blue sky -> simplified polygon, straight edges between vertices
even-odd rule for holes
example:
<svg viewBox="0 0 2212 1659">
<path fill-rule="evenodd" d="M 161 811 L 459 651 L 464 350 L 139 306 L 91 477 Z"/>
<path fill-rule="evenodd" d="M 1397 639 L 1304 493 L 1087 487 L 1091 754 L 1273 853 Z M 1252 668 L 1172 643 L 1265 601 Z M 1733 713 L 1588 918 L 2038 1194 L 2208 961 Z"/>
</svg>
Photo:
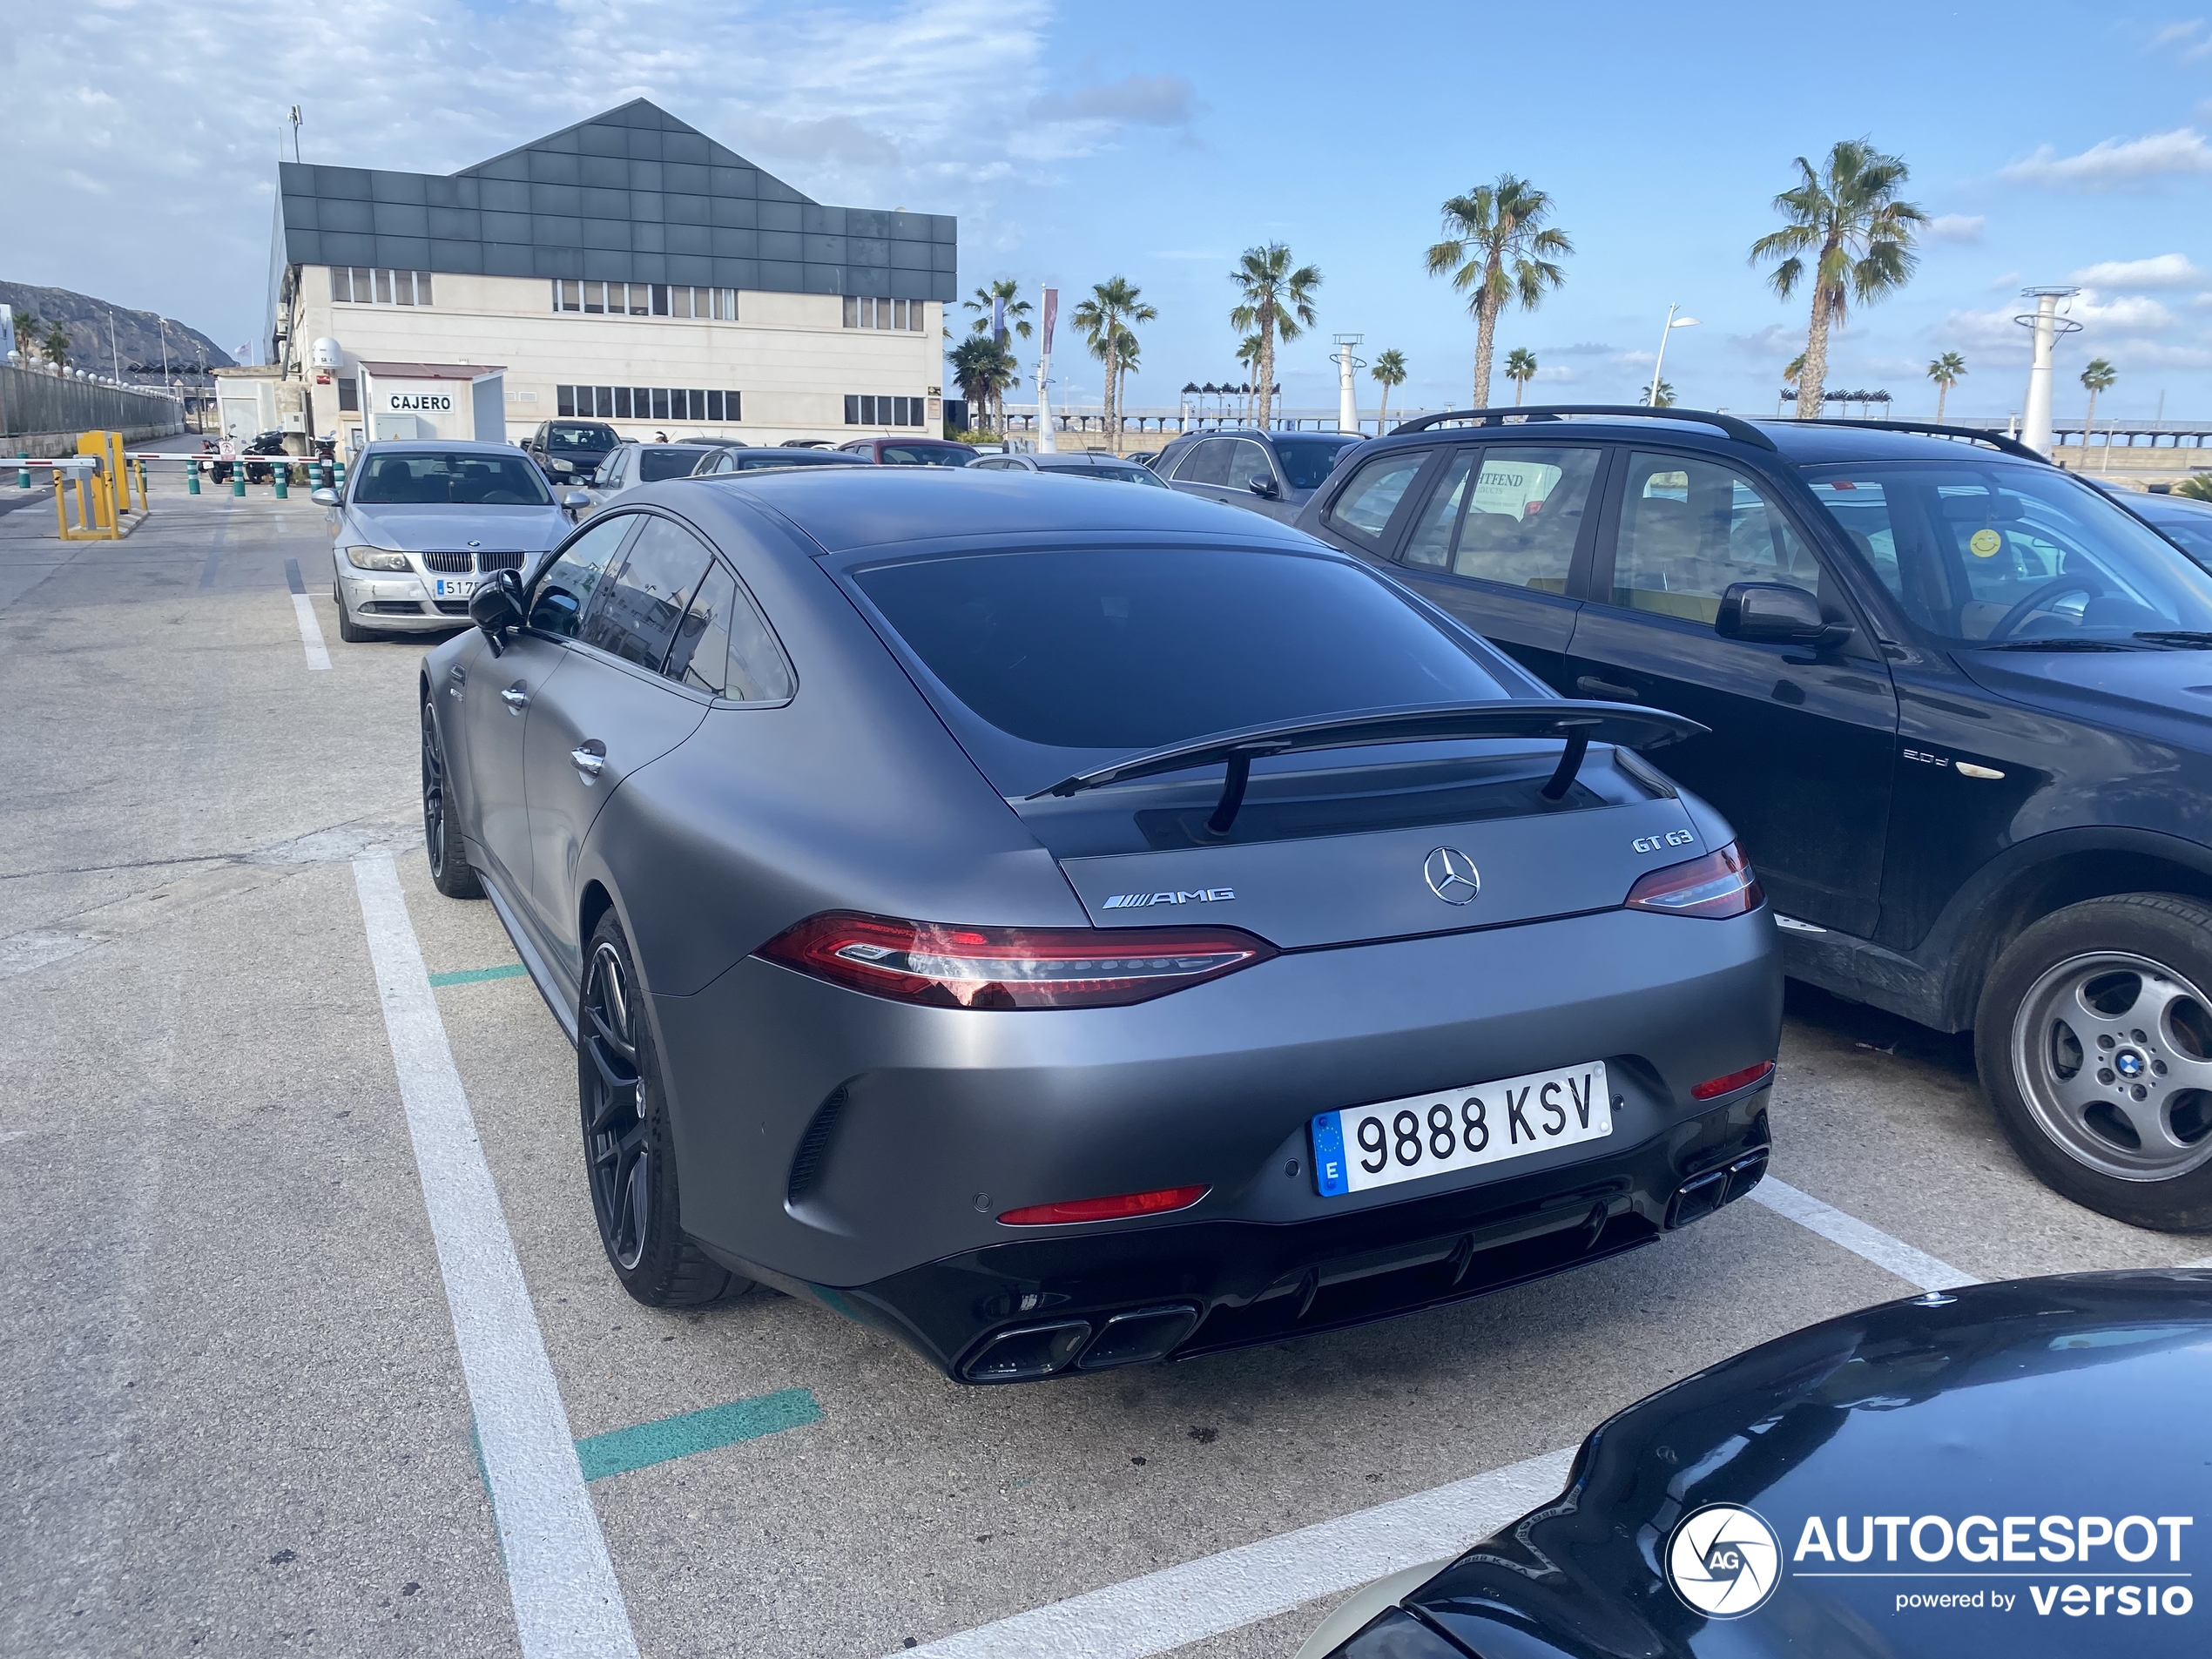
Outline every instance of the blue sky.
<svg viewBox="0 0 2212 1659">
<path fill-rule="evenodd" d="M 1912 164 L 1911 197 L 1938 219 L 1911 287 L 1856 317 L 1833 346 L 1830 385 L 1888 388 L 1900 414 L 1932 412 L 1927 359 L 1953 348 L 1969 361 L 1952 412 L 2003 415 L 2023 397 L 2026 333 L 2011 323 L 2020 287 L 2075 280 L 2083 331 L 2061 347 L 2061 414 L 2082 399 L 2074 378 L 2092 354 L 2111 358 L 2121 379 L 2100 406 L 2117 415 L 2212 413 L 2212 252 L 2203 228 L 2212 179 L 2212 24 L 2184 7 L 1863 5 L 1847 13 L 1757 6 L 1210 5 L 952 0 L 803 8 L 708 0 L 481 3 L 379 0 L 287 13 L 280 42 L 206 16 L 109 1 L 0 35 L 0 165 L 59 181 L 46 206 L 11 217 L 0 273 L 167 310 L 232 344 L 253 332 L 264 281 L 273 161 L 289 104 L 306 107 L 305 157 L 443 172 L 637 95 L 651 97 L 820 199 L 959 213 L 965 288 L 999 274 L 1077 292 L 1122 273 L 1159 308 L 1129 401 L 1168 404 L 1184 381 L 1228 378 L 1235 348 L 1226 271 L 1239 248 L 1278 239 L 1325 273 L 1318 327 L 1284 353 L 1280 373 L 1292 404 L 1333 405 L 1328 334 L 1339 329 L 1406 353 L 1413 373 L 1396 403 L 1458 404 L 1467 398 L 1474 332 L 1461 300 L 1420 269 L 1443 198 L 1511 171 L 1548 190 L 1576 248 L 1563 290 L 1500 326 L 1500 349 L 1528 346 L 1543 365 L 1535 395 L 1589 401 L 1629 398 L 1645 379 L 1669 302 L 1702 321 L 1672 336 L 1666 374 L 1685 403 L 1770 411 L 1781 365 L 1803 347 L 1804 306 L 1776 300 L 1744 258 L 1796 157 L 1861 135 Z M 1098 370 L 1062 347 L 1062 388 L 1096 397 Z"/>
</svg>

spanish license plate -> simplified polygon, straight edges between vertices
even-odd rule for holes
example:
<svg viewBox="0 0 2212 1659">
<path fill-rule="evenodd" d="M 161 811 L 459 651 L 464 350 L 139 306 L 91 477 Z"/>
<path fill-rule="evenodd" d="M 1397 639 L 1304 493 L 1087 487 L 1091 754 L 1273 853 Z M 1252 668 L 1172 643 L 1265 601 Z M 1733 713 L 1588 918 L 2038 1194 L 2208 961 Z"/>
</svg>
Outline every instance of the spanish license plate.
<svg viewBox="0 0 2212 1659">
<path fill-rule="evenodd" d="M 434 578 L 434 596 L 442 598 L 467 598 L 472 596 L 475 583 L 473 579 Z"/>
<path fill-rule="evenodd" d="M 1322 1196 L 1338 1196 L 1507 1161 L 1557 1147 L 1604 1139 L 1612 1132 L 1611 1103 L 1604 1062 L 1592 1062 L 1319 1114 L 1310 1122 L 1317 1187 Z"/>
</svg>

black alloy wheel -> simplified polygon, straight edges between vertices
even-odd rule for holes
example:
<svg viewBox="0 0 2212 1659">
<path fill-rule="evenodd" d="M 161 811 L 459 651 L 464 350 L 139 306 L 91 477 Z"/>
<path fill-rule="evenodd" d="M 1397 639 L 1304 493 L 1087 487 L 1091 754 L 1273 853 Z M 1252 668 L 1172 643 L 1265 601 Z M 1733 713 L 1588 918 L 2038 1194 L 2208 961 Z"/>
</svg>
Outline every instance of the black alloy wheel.
<svg viewBox="0 0 2212 1659">
<path fill-rule="evenodd" d="M 2202 988 L 2212 987 L 2212 907 L 2180 894 L 2133 894 L 2087 900 L 2059 909 L 2025 929 L 2001 954 L 1983 989 L 1974 1029 L 1978 1069 L 2006 1134 L 2026 1163 L 2047 1185 L 2087 1207 L 2136 1226 L 2177 1232 L 2212 1231 L 2212 997 Z"/>
<path fill-rule="evenodd" d="M 697 1305 L 740 1295 L 753 1286 L 708 1257 L 681 1231 L 676 1170 L 655 1053 L 625 936 L 611 911 L 595 927 L 590 947 L 582 1000 L 578 1054 L 580 1104 L 587 1173 L 594 1213 L 607 1258 L 629 1295 L 649 1307 Z"/>
<path fill-rule="evenodd" d="M 421 707 L 421 781 L 425 843 L 434 885 L 442 895 L 457 900 L 474 900 L 484 896 L 478 873 L 468 861 L 453 820 L 453 798 L 434 705 L 426 699 Z"/>
</svg>

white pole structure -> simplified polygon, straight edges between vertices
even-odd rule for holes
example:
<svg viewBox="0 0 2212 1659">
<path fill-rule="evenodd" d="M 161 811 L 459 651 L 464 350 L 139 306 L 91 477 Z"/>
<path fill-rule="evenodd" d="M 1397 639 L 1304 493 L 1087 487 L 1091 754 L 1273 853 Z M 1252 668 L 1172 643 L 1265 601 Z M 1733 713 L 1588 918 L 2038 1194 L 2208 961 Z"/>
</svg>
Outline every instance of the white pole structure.
<svg viewBox="0 0 2212 1659">
<path fill-rule="evenodd" d="M 1355 370 L 1359 365 L 1352 348 L 1365 339 L 1363 334 L 1335 334 L 1333 340 L 1338 347 L 1339 374 L 1339 405 L 1338 422 L 1339 431 L 1358 434 L 1360 430 L 1357 407 Z"/>
<path fill-rule="evenodd" d="M 1049 454 L 1058 452 L 1048 389 L 1057 305 L 1057 288 L 1044 288 L 1041 346 L 1036 371 L 1038 421 L 1037 452 Z"/>
<path fill-rule="evenodd" d="M 1656 362 L 1648 400 L 1649 407 L 1658 407 L 1658 394 L 1665 350 L 1672 330 L 1678 327 L 1699 326 L 1699 320 L 1693 318 L 1676 318 L 1679 307 L 1677 303 L 1670 305 Z"/>
<path fill-rule="evenodd" d="M 2033 329 L 2033 353 L 2020 442 L 2047 456 L 2052 448 L 2054 350 L 2058 336 L 2080 331 L 2081 323 L 2057 314 L 2059 302 L 2080 292 L 2073 287 L 2047 287 L 2023 290 L 2023 296 L 2036 300 L 2036 312 L 2015 317 L 2015 321 Z"/>
</svg>

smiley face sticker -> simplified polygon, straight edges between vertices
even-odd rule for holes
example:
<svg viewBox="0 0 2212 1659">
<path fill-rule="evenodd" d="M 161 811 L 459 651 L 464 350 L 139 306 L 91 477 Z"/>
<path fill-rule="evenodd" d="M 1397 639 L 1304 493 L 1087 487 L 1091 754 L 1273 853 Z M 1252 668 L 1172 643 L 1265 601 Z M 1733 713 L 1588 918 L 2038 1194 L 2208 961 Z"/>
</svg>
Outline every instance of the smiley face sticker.
<svg viewBox="0 0 2212 1659">
<path fill-rule="evenodd" d="M 1989 558 L 1998 554 L 2002 545 L 2002 537 L 1994 529 L 1986 527 L 1974 532 L 1968 541 L 1969 550 L 1976 557 Z"/>
</svg>

